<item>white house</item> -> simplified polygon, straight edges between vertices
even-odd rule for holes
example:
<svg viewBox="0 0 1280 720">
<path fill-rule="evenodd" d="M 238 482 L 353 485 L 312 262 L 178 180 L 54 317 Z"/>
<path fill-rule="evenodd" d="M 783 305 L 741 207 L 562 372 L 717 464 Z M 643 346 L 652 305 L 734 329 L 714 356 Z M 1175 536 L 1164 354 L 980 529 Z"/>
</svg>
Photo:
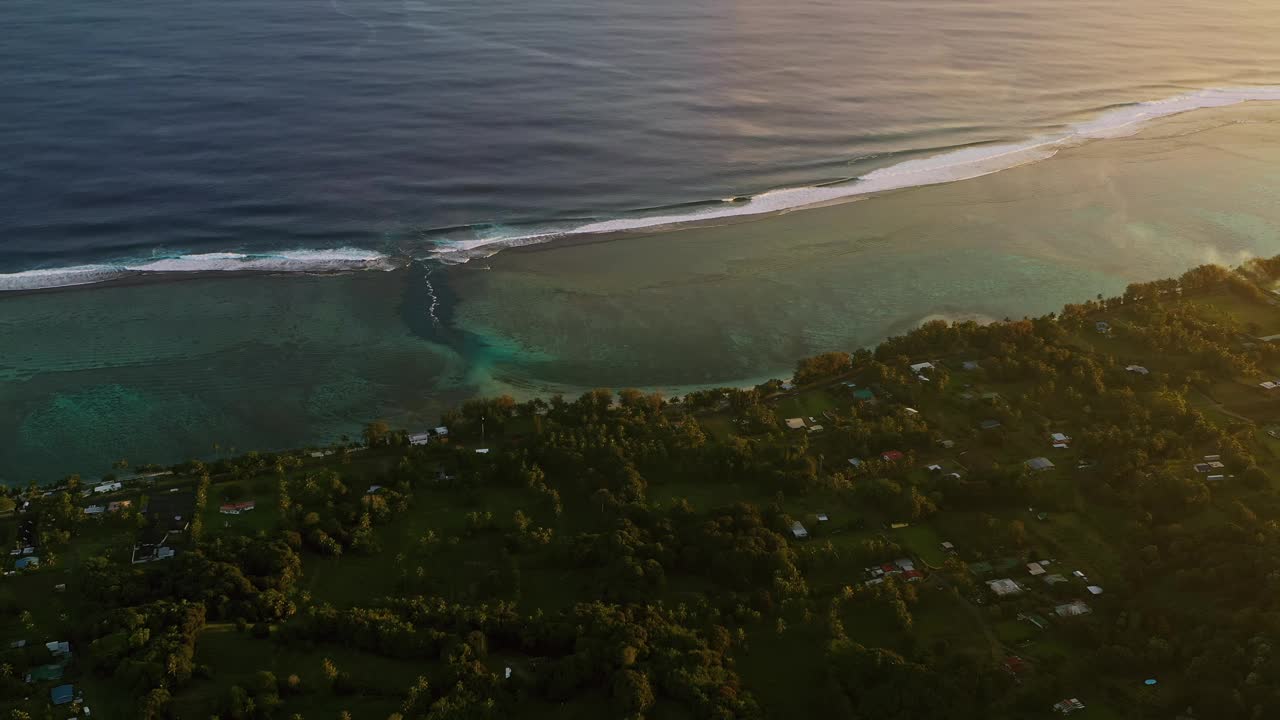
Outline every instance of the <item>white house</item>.
<svg viewBox="0 0 1280 720">
<path fill-rule="evenodd" d="M 791 533 L 795 539 L 805 539 L 808 537 L 808 533 L 804 526 L 798 521 L 793 521 L 791 528 Z"/>
<path fill-rule="evenodd" d="M 118 491 L 122 489 L 122 483 L 118 482 L 111 482 L 109 483 L 102 484 L 93 488 L 93 493 L 106 493 Z"/>
<path fill-rule="evenodd" d="M 411 445 L 426 445 L 430 442 L 431 434 L 429 433 L 417 433 L 409 436 L 409 441 Z"/>
</svg>

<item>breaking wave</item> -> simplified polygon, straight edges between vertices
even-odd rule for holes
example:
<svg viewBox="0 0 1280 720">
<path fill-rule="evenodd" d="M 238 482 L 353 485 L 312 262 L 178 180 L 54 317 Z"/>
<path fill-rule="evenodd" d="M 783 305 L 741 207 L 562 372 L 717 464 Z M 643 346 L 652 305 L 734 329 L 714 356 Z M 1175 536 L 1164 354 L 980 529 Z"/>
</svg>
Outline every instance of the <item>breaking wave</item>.
<svg viewBox="0 0 1280 720">
<path fill-rule="evenodd" d="M 970 179 L 1050 158 L 1061 149 L 1090 140 L 1121 137 L 1137 132 L 1141 125 L 1153 120 L 1199 109 L 1218 108 L 1251 101 L 1280 101 L 1280 85 L 1200 90 L 1160 100 L 1148 101 L 1112 108 L 1087 121 L 1067 126 L 1062 131 L 1021 142 L 977 145 L 955 149 L 922 158 L 906 160 L 847 181 L 803 187 L 777 189 L 750 196 L 730 197 L 718 203 L 687 204 L 641 215 L 632 215 L 528 232 L 517 232 L 469 229 L 465 238 L 446 232 L 433 242 L 429 257 L 447 263 L 463 263 L 476 258 L 491 256 L 502 249 L 541 243 L 566 237 L 642 230 L 776 213 L 882 192 Z"/>
<path fill-rule="evenodd" d="M 352 248 L 299 250 L 252 254 L 248 253 L 210 253 L 156 257 L 128 262 L 91 264 L 59 268 L 37 269 L 0 275 L 0 292 L 45 289 L 91 284 L 142 276 L 176 273 L 250 272 L 267 273 L 331 273 L 364 270 L 392 270 L 400 264 L 390 257 L 374 251 Z"/>
</svg>

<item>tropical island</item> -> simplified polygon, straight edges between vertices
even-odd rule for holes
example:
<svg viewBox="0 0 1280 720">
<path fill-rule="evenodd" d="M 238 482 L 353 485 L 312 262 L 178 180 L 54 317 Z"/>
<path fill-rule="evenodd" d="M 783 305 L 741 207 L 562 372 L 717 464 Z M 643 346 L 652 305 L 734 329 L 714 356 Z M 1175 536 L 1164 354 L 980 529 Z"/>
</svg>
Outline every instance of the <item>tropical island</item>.
<svg viewBox="0 0 1280 720">
<path fill-rule="evenodd" d="M 72 476 L 53 487 L 8 488 L 0 498 L 0 544 L 7 550 L 0 585 L 0 719 L 85 717 L 210 719 L 748 718 L 978 719 L 1055 717 L 1224 719 L 1280 717 L 1280 411 L 1279 256 L 1228 269 L 1209 265 L 1035 318 L 987 324 L 932 322 L 870 350 L 832 352 L 799 362 L 793 377 L 750 388 L 707 389 L 670 399 L 632 389 L 519 402 L 507 397 L 467 401 L 426 431 L 370 422 L 359 442 L 158 467 L 120 465 L 98 481 Z"/>
</svg>

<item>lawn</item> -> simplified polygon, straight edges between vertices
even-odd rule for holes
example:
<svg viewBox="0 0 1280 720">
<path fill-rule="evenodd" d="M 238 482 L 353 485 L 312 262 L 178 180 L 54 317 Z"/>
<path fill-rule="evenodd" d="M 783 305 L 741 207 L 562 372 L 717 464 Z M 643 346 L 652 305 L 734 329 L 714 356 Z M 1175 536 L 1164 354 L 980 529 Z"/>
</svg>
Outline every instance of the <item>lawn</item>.
<svg viewBox="0 0 1280 720">
<path fill-rule="evenodd" d="M 911 553 L 934 567 L 940 567 L 947 557 L 940 547 L 943 540 L 934 528 L 928 525 L 914 524 L 908 527 L 891 531 L 890 538 L 901 545 Z"/>
<path fill-rule="evenodd" d="M 802 391 L 796 394 L 782 398 L 776 403 L 775 410 L 780 422 L 786 418 L 801 417 L 807 420 L 812 416 L 816 422 L 820 424 L 825 421 L 822 415 L 824 411 L 837 409 L 839 405 L 835 397 L 825 388 L 815 388 Z"/>
<path fill-rule="evenodd" d="M 215 704 L 233 684 L 252 688 L 255 673 L 264 670 L 274 673 L 282 685 L 291 674 L 297 674 L 301 680 L 302 693 L 295 695 L 284 695 L 285 704 L 278 716 L 287 717 L 294 712 L 309 717 L 336 717 L 339 710 L 346 709 L 358 718 L 382 718 L 398 710 L 406 689 L 421 675 L 430 675 L 430 666 L 387 658 L 346 647 L 326 645 L 310 648 L 285 646 L 268 640 L 257 640 L 239 632 L 231 624 L 214 624 L 205 629 L 197 640 L 195 662 L 213 670 L 210 678 L 196 680 L 175 697 L 175 716 L 183 719 L 200 718 L 192 710 Z M 357 692 L 347 695 L 336 695 L 328 687 L 322 673 L 322 661 L 330 658 L 340 671 L 350 674 Z"/>
</svg>

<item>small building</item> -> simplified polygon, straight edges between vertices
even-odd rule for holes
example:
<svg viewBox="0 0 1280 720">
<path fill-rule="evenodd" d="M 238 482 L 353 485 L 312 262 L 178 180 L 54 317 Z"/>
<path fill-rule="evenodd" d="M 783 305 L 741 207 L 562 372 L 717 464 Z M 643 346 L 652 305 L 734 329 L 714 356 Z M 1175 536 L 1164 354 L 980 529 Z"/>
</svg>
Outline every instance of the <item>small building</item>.
<svg viewBox="0 0 1280 720">
<path fill-rule="evenodd" d="M 440 426 L 433 429 L 434 434 L 439 437 L 447 437 L 449 434 L 449 429 L 445 426 Z"/>
<path fill-rule="evenodd" d="M 83 509 L 84 514 L 92 516 L 96 515 L 100 515 L 106 512 L 106 507 L 99 505 L 91 505 Z"/>
<path fill-rule="evenodd" d="M 943 552 L 950 554 L 955 554 L 956 550 L 954 544 L 949 541 L 945 541 L 940 544 L 940 546 Z"/>
<path fill-rule="evenodd" d="M 1051 469 L 1055 467 L 1054 463 L 1043 457 L 1034 457 L 1024 462 L 1025 467 L 1033 471 L 1043 471 Z"/>
<path fill-rule="evenodd" d="M 790 381 L 785 381 L 780 384 L 780 389 L 785 392 L 788 392 L 795 389 L 794 383 Z"/>
<path fill-rule="evenodd" d="M 904 407 L 904 411 L 908 414 L 914 415 L 918 415 L 920 413 L 917 409 L 910 407 Z"/>
<path fill-rule="evenodd" d="M 793 521 L 790 530 L 795 539 L 807 539 L 809 535 L 805 527 L 798 521 Z"/>
<path fill-rule="evenodd" d="M 902 460 L 905 456 L 901 451 L 895 450 L 890 450 L 882 453 L 880 458 L 884 461 L 889 462 L 896 462 Z"/>
<path fill-rule="evenodd" d="M 1079 710 L 1083 710 L 1086 707 L 1076 698 L 1065 699 L 1053 705 L 1053 710 L 1064 715 L 1069 715 Z"/>
<path fill-rule="evenodd" d="M 116 513 L 132 506 L 132 500 L 122 500 L 120 501 L 116 501 L 110 502 L 107 506 L 107 511 L 110 513 Z"/>
<path fill-rule="evenodd" d="M 475 450 L 476 454 L 486 455 L 490 453 L 490 448 L 479 448 Z"/>
<path fill-rule="evenodd" d="M 1007 672 L 1013 675 L 1017 675 L 1026 672 L 1030 669 L 1028 664 L 1023 658 L 1016 656 L 1010 656 L 1004 660 L 1003 669 Z"/>
<path fill-rule="evenodd" d="M 926 467 L 926 469 L 931 472 L 941 472 L 943 469 L 941 465 L 937 464 L 931 464 Z"/>
<path fill-rule="evenodd" d="M 1054 608 L 1054 612 L 1061 617 L 1073 617 L 1086 615 L 1092 612 L 1091 608 L 1087 604 L 1079 600 L 1068 603 L 1059 605 Z"/>
<path fill-rule="evenodd" d="M 789 418 L 784 420 L 784 423 L 787 428 L 793 430 L 804 429 L 806 425 L 804 418 Z"/>
<path fill-rule="evenodd" d="M 92 491 L 96 494 L 108 493 L 118 491 L 122 489 L 122 483 L 118 482 L 109 482 L 94 487 Z"/>
<path fill-rule="evenodd" d="M 429 444 L 432 436 L 430 432 L 426 432 L 411 434 L 408 438 L 410 445 L 419 446 Z"/>
<path fill-rule="evenodd" d="M 945 449 L 950 449 L 954 448 L 955 444 L 954 440 L 947 439 L 939 441 L 939 445 Z"/>
<path fill-rule="evenodd" d="M 894 561 L 894 565 L 901 570 L 905 572 L 914 569 L 914 562 L 909 558 L 901 558 Z"/>
<path fill-rule="evenodd" d="M 1068 579 L 1064 576 L 1060 574 L 1049 574 L 1042 578 L 1046 585 L 1051 586 L 1058 584 L 1067 583 Z"/>
<path fill-rule="evenodd" d="M 925 371 L 934 369 L 934 365 L 930 362 L 922 362 L 909 365 L 913 373 L 919 374 Z"/>
<path fill-rule="evenodd" d="M 815 424 L 808 427 L 808 432 L 815 433 L 823 431 L 824 429 L 823 425 L 819 424 Z"/>
<path fill-rule="evenodd" d="M 906 522 L 890 522 L 890 529 L 894 529 L 894 530 L 907 528 L 911 525 Z"/>
<path fill-rule="evenodd" d="M 1103 592 L 1103 588 L 1099 586 L 1095 585 L 1089 585 L 1086 589 L 1093 595 L 1101 595 Z"/>
<path fill-rule="evenodd" d="M 256 506 L 256 501 L 249 501 L 222 504 L 219 509 L 219 513 L 227 515 L 237 515 L 254 510 Z"/>
<path fill-rule="evenodd" d="M 54 705 L 63 705 L 73 702 L 75 693 L 74 686 L 70 684 L 65 684 L 54 687 L 51 691 L 51 700 Z"/>
<path fill-rule="evenodd" d="M 993 593 L 1002 597 L 1022 593 L 1022 589 L 1014 580 L 1007 578 L 992 580 L 987 583 Z"/>
<path fill-rule="evenodd" d="M 1150 371 L 1146 367 L 1138 365 L 1128 365 L 1125 369 L 1130 372 L 1144 376 L 1149 375 Z"/>
<path fill-rule="evenodd" d="M 383 486 L 375 484 L 374 485 L 370 485 L 368 489 L 365 494 L 368 495 L 373 495 L 377 494 L 383 490 Z"/>
<path fill-rule="evenodd" d="M 861 466 L 864 462 L 858 458 L 849 458 L 848 462 L 851 466 L 856 468 Z"/>
<path fill-rule="evenodd" d="M 1102 321 L 1096 321 L 1095 324 L 1095 329 L 1098 333 L 1105 334 L 1110 333 L 1111 328 L 1108 322 Z"/>
<path fill-rule="evenodd" d="M 1072 438 L 1062 433 L 1051 433 L 1050 437 L 1052 445 L 1056 448 L 1067 448 Z"/>
<path fill-rule="evenodd" d="M 1026 565 L 1029 573 L 1033 576 L 1038 576 L 1043 575 L 1047 572 L 1039 562 L 1033 562 Z"/>
<path fill-rule="evenodd" d="M 71 647 L 69 641 L 52 641 L 45 644 L 47 650 L 56 657 L 68 657 L 71 653 Z"/>
<path fill-rule="evenodd" d="M 817 513 L 816 516 L 817 521 L 821 523 L 828 522 L 830 517 L 825 513 Z"/>
</svg>

